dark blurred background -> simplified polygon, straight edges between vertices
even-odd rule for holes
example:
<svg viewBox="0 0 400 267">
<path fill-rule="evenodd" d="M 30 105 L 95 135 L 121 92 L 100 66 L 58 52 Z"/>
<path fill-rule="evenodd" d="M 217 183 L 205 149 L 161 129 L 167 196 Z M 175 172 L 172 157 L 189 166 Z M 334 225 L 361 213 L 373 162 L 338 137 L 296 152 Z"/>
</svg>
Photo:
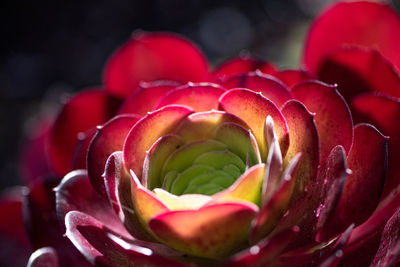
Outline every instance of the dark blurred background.
<svg viewBox="0 0 400 267">
<path fill-rule="evenodd" d="M 229 1 L 203 0 L 151 0 L 139 1 L 131 0 L 31 1 L 1 1 L 0 8 L 0 157 L 0 189 L 22 183 L 18 166 L 19 151 L 23 146 L 23 141 L 39 118 L 57 108 L 61 94 L 75 92 L 86 87 L 100 84 L 102 80 L 102 69 L 109 55 L 120 45 L 129 38 L 133 31 L 140 29 L 147 31 L 171 31 L 179 33 L 194 41 L 203 51 L 213 66 L 246 50 L 258 57 L 272 62 L 283 68 L 297 67 L 300 59 L 302 43 L 310 21 L 325 5 L 329 4 L 333 0 L 267 0 L 245 1 L 241 0 Z"/>
</svg>

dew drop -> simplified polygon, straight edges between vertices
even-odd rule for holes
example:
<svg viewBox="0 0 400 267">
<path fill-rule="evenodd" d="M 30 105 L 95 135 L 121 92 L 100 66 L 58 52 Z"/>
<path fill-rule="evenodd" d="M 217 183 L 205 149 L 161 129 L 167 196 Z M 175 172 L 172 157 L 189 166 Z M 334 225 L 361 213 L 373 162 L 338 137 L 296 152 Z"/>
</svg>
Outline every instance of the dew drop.
<svg viewBox="0 0 400 267">
<path fill-rule="evenodd" d="M 260 69 L 256 69 L 255 72 L 256 75 L 261 76 L 263 75 L 262 71 Z"/>
<path fill-rule="evenodd" d="M 289 210 L 288 210 L 284 213 L 283 217 L 285 217 L 289 215 Z"/>
<path fill-rule="evenodd" d="M 318 218 L 320 215 L 323 208 L 324 208 L 324 204 L 320 204 L 318 208 L 316 208 L 318 209 L 314 211 L 316 217 Z"/>
<path fill-rule="evenodd" d="M 258 254 L 260 250 L 260 249 L 256 244 L 254 247 L 253 245 L 250 249 L 250 253 L 254 255 Z"/>
<path fill-rule="evenodd" d="M 343 255 L 343 251 L 342 250 L 338 250 L 335 254 L 335 255 L 337 258 L 341 258 Z"/>
<path fill-rule="evenodd" d="M 80 131 L 77 135 L 77 139 L 80 141 L 84 140 L 86 136 L 85 133 L 81 132 Z"/>
<path fill-rule="evenodd" d="M 149 83 L 145 81 L 140 81 L 139 84 L 139 86 L 143 88 L 147 88 L 150 87 L 150 83 Z"/>
</svg>

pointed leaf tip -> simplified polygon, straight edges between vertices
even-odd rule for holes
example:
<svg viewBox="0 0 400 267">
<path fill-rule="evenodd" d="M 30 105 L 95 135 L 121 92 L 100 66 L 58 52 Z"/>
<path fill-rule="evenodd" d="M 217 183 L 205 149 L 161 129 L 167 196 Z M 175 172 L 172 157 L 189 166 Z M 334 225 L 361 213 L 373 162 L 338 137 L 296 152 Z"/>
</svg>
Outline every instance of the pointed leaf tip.
<svg viewBox="0 0 400 267">
<path fill-rule="evenodd" d="M 272 142 L 272 140 L 277 138 L 274 129 L 274 123 L 272 117 L 269 115 L 268 115 L 265 120 L 264 129 L 264 137 L 266 141 L 267 146 L 270 147 Z"/>
<path fill-rule="evenodd" d="M 280 149 L 279 144 L 276 138 L 275 138 L 270 141 L 272 142 L 269 148 L 267 160 L 266 165 L 265 177 L 263 183 L 262 189 L 262 193 L 264 201 L 269 198 L 274 191 L 279 181 L 280 176 L 282 169 L 283 161 Z"/>
<path fill-rule="evenodd" d="M 27 267 L 41 267 L 45 266 L 54 267 L 59 267 L 59 261 L 57 253 L 55 249 L 51 247 L 44 247 L 39 249 L 32 253 L 27 264 Z"/>
</svg>

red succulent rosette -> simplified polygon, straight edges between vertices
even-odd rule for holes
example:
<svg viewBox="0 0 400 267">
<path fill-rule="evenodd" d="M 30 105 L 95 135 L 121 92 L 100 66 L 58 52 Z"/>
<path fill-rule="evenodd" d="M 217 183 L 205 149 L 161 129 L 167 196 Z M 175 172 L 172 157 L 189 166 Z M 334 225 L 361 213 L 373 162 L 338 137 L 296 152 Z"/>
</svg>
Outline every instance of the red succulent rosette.
<svg viewBox="0 0 400 267">
<path fill-rule="evenodd" d="M 34 252 L 28 264 L 35 267 L 43 263 L 64 266 L 72 264 L 107 266 L 289 266 L 326 266 L 358 264 L 380 266 L 395 263 L 399 255 L 398 209 L 400 198 L 393 186 L 398 183 L 397 166 L 393 167 L 398 127 L 388 118 L 396 118 L 397 99 L 388 97 L 397 95 L 399 57 L 394 50 L 399 41 L 399 18 L 387 5 L 367 2 L 337 3 L 315 21 L 306 43 L 304 63 L 307 70 L 279 70 L 270 64 L 247 56 L 235 58 L 210 72 L 206 59 L 194 45 L 182 37 L 167 33 L 137 33 L 111 56 L 105 68 L 103 86 L 86 90 L 71 97 L 64 105 L 51 127 L 39 141 L 47 140 L 49 165 L 34 170 L 51 168 L 58 177 L 65 176 L 52 193 L 54 182 L 40 183 L 25 195 L 25 215 Z M 388 138 L 373 126 L 364 122 L 368 117 L 391 138 L 389 142 L 389 182 L 385 182 L 388 159 Z M 350 15 L 356 16 L 343 33 L 339 22 Z M 351 101 L 357 123 L 353 123 L 352 113 L 346 101 Z M 373 28 L 379 38 L 364 37 Z M 378 17 L 383 19 L 373 27 L 370 20 Z M 381 92 L 370 94 L 357 95 L 368 91 Z M 51 226 L 49 234 L 43 227 Z M 70 242 L 61 234 L 65 231 Z"/>
<path fill-rule="evenodd" d="M 51 134 L 51 159 L 55 170 L 61 175 L 76 167 L 85 168 L 68 173 L 56 190 L 58 216 L 65 222 L 67 236 L 81 253 L 93 264 L 121 266 L 132 264 L 167 265 L 215 264 L 244 265 L 286 264 L 292 261 L 301 261 L 306 264 L 315 259 L 316 251 L 326 251 L 317 261 L 326 260 L 349 242 L 351 229 L 369 218 L 376 208 L 383 188 L 386 156 L 386 138 L 371 125 L 361 124 L 354 127 L 348 106 L 335 87 L 313 80 L 310 74 L 300 71 L 277 71 L 269 64 L 249 58 L 238 58 L 226 63 L 211 74 L 200 52 L 189 42 L 173 35 L 140 33 L 134 37 L 111 57 L 105 71 L 106 89 L 89 90 L 73 96 L 64 106 L 53 126 Z M 171 51 L 185 51 L 185 60 L 177 58 L 180 64 L 168 64 L 170 55 L 153 50 L 158 47 Z M 185 64 L 192 66 L 189 76 Z M 143 51 L 139 59 L 136 50 Z M 193 82 L 194 77 L 202 77 Z"/>
</svg>

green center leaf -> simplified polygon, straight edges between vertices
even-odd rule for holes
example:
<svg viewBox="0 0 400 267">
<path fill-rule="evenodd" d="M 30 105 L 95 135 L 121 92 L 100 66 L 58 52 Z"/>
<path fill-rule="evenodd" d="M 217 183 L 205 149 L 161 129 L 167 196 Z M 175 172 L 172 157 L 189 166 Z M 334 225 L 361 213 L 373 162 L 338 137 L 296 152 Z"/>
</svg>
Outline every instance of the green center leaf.
<svg viewBox="0 0 400 267">
<path fill-rule="evenodd" d="M 259 152 L 255 140 L 250 131 L 235 123 L 223 123 L 214 129 L 213 139 L 192 141 L 182 145 L 172 144 L 170 145 L 160 142 L 152 147 L 151 154 L 148 156 L 146 165 L 148 173 L 146 182 L 149 189 L 161 188 L 177 196 L 188 194 L 193 194 L 212 195 L 228 188 L 250 167 L 260 162 Z M 163 156 L 157 157 L 159 151 Z M 158 171 L 152 170 L 157 167 Z"/>
</svg>

